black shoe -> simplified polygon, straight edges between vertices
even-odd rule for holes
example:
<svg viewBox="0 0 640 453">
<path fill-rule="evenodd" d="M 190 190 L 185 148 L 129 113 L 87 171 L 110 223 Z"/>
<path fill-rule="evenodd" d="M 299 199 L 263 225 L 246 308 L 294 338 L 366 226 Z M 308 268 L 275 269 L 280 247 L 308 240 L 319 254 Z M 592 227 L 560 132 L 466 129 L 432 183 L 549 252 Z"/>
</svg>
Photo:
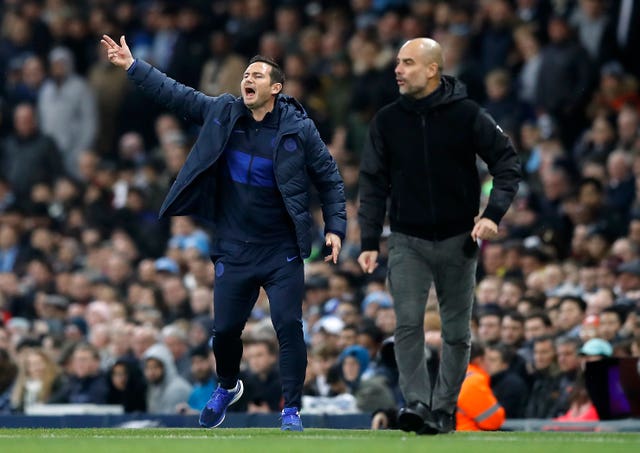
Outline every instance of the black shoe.
<svg viewBox="0 0 640 453">
<path fill-rule="evenodd" d="M 429 406 L 419 401 L 410 402 L 406 407 L 401 408 L 398 413 L 398 425 L 401 430 L 408 432 L 418 432 L 423 426 L 427 418 L 431 419 Z"/>
<path fill-rule="evenodd" d="M 445 434 L 450 433 L 455 431 L 456 427 L 455 413 L 453 414 L 446 413 L 446 412 L 441 410 L 437 410 L 433 412 L 433 418 L 435 419 L 439 434 Z"/>
<path fill-rule="evenodd" d="M 415 432 L 419 435 L 435 435 L 440 433 L 439 426 L 435 417 L 431 411 L 425 419 L 422 427 Z"/>
</svg>

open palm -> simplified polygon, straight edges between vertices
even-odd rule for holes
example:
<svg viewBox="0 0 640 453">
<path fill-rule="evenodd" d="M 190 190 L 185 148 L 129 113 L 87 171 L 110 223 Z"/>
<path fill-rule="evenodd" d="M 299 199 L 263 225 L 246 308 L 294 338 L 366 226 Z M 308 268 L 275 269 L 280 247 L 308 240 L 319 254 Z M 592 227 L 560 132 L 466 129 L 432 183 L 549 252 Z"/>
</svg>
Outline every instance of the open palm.
<svg viewBox="0 0 640 453">
<path fill-rule="evenodd" d="M 119 45 L 111 38 L 107 35 L 103 35 L 101 41 L 102 45 L 106 48 L 109 61 L 113 64 L 126 70 L 134 63 L 134 59 L 130 50 L 125 40 L 124 36 L 121 36 Z"/>
</svg>

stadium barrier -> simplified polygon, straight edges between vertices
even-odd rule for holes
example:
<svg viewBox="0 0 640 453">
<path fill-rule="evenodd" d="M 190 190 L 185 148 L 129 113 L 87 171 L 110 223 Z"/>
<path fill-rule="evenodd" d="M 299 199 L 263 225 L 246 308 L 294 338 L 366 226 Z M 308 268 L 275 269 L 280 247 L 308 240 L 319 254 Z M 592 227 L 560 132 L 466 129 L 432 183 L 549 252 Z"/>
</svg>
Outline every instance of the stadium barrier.
<svg viewBox="0 0 640 453">
<path fill-rule="evenodd" d="M 73 414 L 57 415 L 0 415 L 0 428 L 140 428 L 155 427 L 194 428 L 198 427 L 198 415 L 113 414 L 89 415 L 77 411 Z M 531 419 L 508 420 L 503 427 L 503 431 L 554 431 L 595 432 L 640 432 L 640 419 L 629 419 L 610 421 L 577 423 L 555 422 L 551 420 Z M 371 419 L 369 414 L 332 415 L 301 415 L 306 428 L 342 429 L 369 429 Z M 276 428 L 280 426 L 279 413 L 265 414 L 227 413 L 223 428 Z"/>
</svg>

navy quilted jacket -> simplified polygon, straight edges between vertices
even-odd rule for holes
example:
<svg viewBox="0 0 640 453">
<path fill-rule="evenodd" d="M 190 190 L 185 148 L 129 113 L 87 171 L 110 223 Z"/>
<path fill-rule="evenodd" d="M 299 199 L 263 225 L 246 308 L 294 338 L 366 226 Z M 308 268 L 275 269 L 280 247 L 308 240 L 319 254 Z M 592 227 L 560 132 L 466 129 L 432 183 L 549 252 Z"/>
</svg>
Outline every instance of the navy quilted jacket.
<svg viewBox="0 0 640 453">
<path fill-rule="evenodd" d="M 226 94 L 215 97 L 209 97 L 170 78 L 142 60 L 137 60 L 128 71 L 129 78 L 147 95 L 187 120 L 202 126 L 197 139 L 160 209 L 160 217 L 189 215 L 213 222 L 215 213 L 216 162 L 222 154 L 234 126 L 244 108 L 242 99 Z M 326 232 L 332 232 L 344 238 L 346 231 L 346 215 L 344 187 L 335 162 L 322 141 L 314 124 L 297 101 L 289 96 L 279 95 L 277 100 L 280 104 L 280 129 L 277 134 L 274 161 L 274 171 L 277 185 L 282 196 L 288 213 L 293 221 L 298 245 L 303 259 L 310 255 L 313 223 L 310 211 L 310 184 L 317 188 L 320 197 Z"/>
</svg>

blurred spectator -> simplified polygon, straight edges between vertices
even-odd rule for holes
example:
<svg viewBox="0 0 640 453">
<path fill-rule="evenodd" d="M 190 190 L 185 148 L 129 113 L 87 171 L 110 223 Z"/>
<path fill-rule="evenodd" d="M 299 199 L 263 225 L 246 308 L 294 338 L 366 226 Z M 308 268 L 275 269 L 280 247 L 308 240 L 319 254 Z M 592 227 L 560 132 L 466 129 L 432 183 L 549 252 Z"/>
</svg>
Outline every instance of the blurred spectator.
<svg viewBox="0 0 640 453">
<path fill-rule="evenodd" d="M 186 403 L 192 390 L 192 386 L 188 382 L 178 375 L 170 352 L 163 344 L 155 344 L 148 349 L 144 354 L 144 373 L 147 383 L 147 391 L 146 395 L 147 411 L 152 414 L 168 414 L 175 413 L 180 403 Z"/>
<path fill-rule="evenodd" d="M 246 59 L 240 55 L 233 52 L 231 48 L 231 41 L 229 36 L 225 31 L 217 30 L 212 33 L 209 39 L 209 48 L 210 58 L 206 60 L 202 69 L 199 86 L 199 90 L 204 93 L 213 96 L 219 95 L 223 93 L 229 93 L 239 97 L 240 93 L 240 82 L 244 71 L 247 65 Z"/>
<path fill-rule="evenodd" d="M 61 152 L 66 170 L 73 175 L 78 175 L 77 159 L 81 152 L 91 148 L 95 139 L 98 122 L 94 95 L 86 81 L 74 73 L 73 56 L 67 48 L 57 47 L 49 53 L 50 77 L 42 87 L 38 102 L 38 111 L 42 131 L 53 138 Z"/>
<path fill-rule="evenodd" d="M 40 133 L 36 119 L 36 115 L 33 106 L 29 104 L 20 104 L 15 108 L 13 121 L 14 127 L 14 133 L 5 139 L 2 145 L 2 151 L 1 166 L 3 175 L 9 182 L 15 195 L 21 200 L 25 200 L 30 197 L 32 187 L 37 183 L 44 182 L 51 185 L 57 177 L 61 176 L 64 170 L 61 164 L 60 155 L 56 146 L 51 138 Z"/>
<path fill-rule="evenodd" d="M 217 379 L 214 372 L 215 365 L 212 351 L 208 344 L 204 343 L 195 348 L 190 352 L 191 362 L 191 374 L 194 385 L 188 400 L 188 407 L 198 413 L 202 410 L 217 386 Z"/>
<path fill-rule="evenodd" d="M 260 339 L 256 338 L 248 341 L 245 345 L 244 356 L 248 367 L 241 374 L 241 378 L 244 383 L 245 389 L 244 395 L 240 402 L 246 401 L 246 410 L 250 413 L 279 412 L 282 408 L 283 401 L 279 371 L 277 366 L 278 360 L 278 351 L 274 339 Z"/>
<path fill-rule="evenodd" d="M 523 418 L 529 389 L 523 378 L 509 369 L 511 363 L 514 358 L 513 350 L 507 346 L 498 344 L 485 347 L 484 362 L 484 369 L 490 376 L 490 387 L 498 402 L 504 408 L 506 419 Z"/>
<path fill-rule="evenodd" d="M 562 136 L 563 143 L 570 146 L 576 138 L 584 123 L 582 110 L 586 104 L 592 78 L 590 57 L 571 34 L 571 30 L 565 18 L 561 16 L 554 16 L 549 20 L 548 30 L 550 42 L 543 48 L 541 64 L 538 77 L 536 93 L 536 106 L 552 116 L 559 124 L 559 129 Z"/>
<path fill-rule="evenodd" d="M 18 365 L 18 371 L 16 379 L 11 391 L 11 405 L 14 411 L 24 412 L 26 408 L 34 404 L 44 404 L 56 401 L 66 384 L 66 382 L 59 369 L 49 356 L 42 349 L 29 349 L 21 356 L 21 361 Z"/>
<path fill-rule="evenodd" d="M 126 359 L 119 359 L 113 365 L 109 371 L 109 386 L 106 403 L 109 404 L 118 404 L 123 406 L 125 413 L 138 412 L 146 412 L 147 408 L 146 395 L 146 383 L 143 375 L 137 363 L 131 361 Z"/>
<path fill-rule="evenodd" d="M 472 344 L 468 369 L 458 397 L 455 426 L 455 431 L 485 431 L 498 430 L 505 421 L 505 410 L 497 399 L 490 386 L 490 378 L 485 363 L 485 349 L 478 344 Z"/>
<path fill-rule="evenodd" d="M 559 396 L 558 390 L 559 386 L 558 371 L 553 337 L 549 336 L 542 336 L 533 340 L 533 360 L 534 372 L 531 378 L 531 389 L 527 405 L 524 414 L 526 418 L 548 418 L 552 416 L 555 405 Z"/>
<path fill-rule="evenodd" d="M 18 368 L 12 360 L 7 350 L 0 347 L 0 414 L 8 414 L 12 412 L 11 396 L 12 390 L 15 384 L 14 383 L 18 373 Z"/>
<path fill-rule="evenodd" d="M 69 368 L 68 381 L 63 389 L 49 401 L 53 403 L 92 404 L 105 404 L 107 400 L 108 390 L 108 384 L 106 376 L 100 370 L 100 357 L 97 349 L 93 346 L 87 343 L 80 343 L 73 348 Z"/>
<path fill-rule="evenodd" d="M 176 324 L 171 324 L 164 327 L 161 332 L 161 337 L 162 341 L 172 354 L 174 360 L 174 364 L 179 375 L 186 380 L 191 380 L 192 357 L 190 355 L 187 334 L 181 327 Z"/>
<path fill-rule="evenodd" d="M 640 24 L 640 6 L 634 0 L 620 0 L 612 3 L 610 17 L 611 17 L 610 26 L 608 37 L 614 44 L 616 56 L 623 64 L 627 70 L 634 74 L 637 78 L 640 77 L 640 64 L 635 56 L 635 51 L 640 44 L 640 35 L 638 27 Z"/>
</svg>

